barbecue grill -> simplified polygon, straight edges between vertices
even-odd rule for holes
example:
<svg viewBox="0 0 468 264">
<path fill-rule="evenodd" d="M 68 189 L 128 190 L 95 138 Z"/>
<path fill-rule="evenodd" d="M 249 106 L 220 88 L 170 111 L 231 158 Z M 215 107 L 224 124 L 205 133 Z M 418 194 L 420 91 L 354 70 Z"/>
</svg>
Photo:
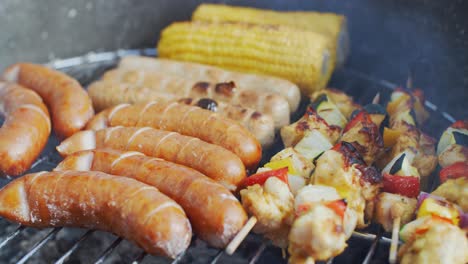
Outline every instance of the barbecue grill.
<svg viewBox="0 0 468 264">
<path fill-rule="evenodd" d="M 257 235 L 251 233 L 232 256 L 227 255 L 224 250 L 211 248 L 195 236 L 188 250 L 174 260 L 147 255 L 144 251 L 129 242 L 105 232 L 72 228 L 57 228 L 40 230 L 17 225 L 0 218 L 0 260 L 11 263 L 283 263 L 287 262 L 280 249 L 271 245 L 269 241 Z M 115 67 L 121 57 L 127 55 L 133 55 L 156 56 L 156 49 L 142 49 L 140 50 L 119 50 L 114 52 L 92 53 L 83 56 L 53 61 L 47 64 L 56 69 L 66 72 L 78 80 L 84 87 L 101 76 L 106 70 Z M 348 248 L 340 255 L 326 263 L 386 263 L 388 258 L 388 251 L 390 242 L 389 235 L 382 233 L 378 226 L 371 226 L 363 231 L 355 232 L 348 242 Z M 353 96 L 358 103 L 363 104 L 369 103 L 376 94 L 380 93 L 382 101 L 387 101 L 393 88 L 399 87 L 392 82 L 375 79 L 365 74 L 344 67 L 335 73 L 329 86 L 340 89 Z M 447 126 L 456 120 L 453 117 L 427 100 L 426 105 L 431 114 L 431 118 L 423 128 L 423 131 L 431 131 L 432 136 L 438 137 Z M 30 171 L 52 170 L 61 159 L 55 149 L 59 141 L 52 135 L 45 149 L 33 166 Z M 265 153 L 266 161 L 282 147 L 279 137 L 274 147 Z M 432 177 L 429 185 L 430 191 L 438 184 L 437 177 Z M 10 179 L 0 179 L 0 187 L 6 184 Z M 296 119 L 304 112 L 305 102 L 301 110 L 296 115 Z"/>
<path fill-rule="evenodd" d="M 466 51 L 468 44 L 466 17 L 468 10 L 467 1 L 407 0 L 390 0 L 262 1 L 224 0 L 219 2 L 234 5 L 243 5 L 282 10 L 312 10 L 336 12 L 347 15 L 351 39 L 351 55 L 345 67 L 335 72 L 329 87 L 338 88 L 353 96 L 358 103 L 368 104 L 379 91 L 383 102 L 388 100 L 391 90 L 405 82 L 410 67 L 413 71 L 416 84 L 423 88 L 428 100 L 425 105 L 432 116 L 422 129 L 438 139 L 444 129 L 456 119 L 444 110 L 454 114 L 457 119 L 467 118 L 466 109 L 468 78 L 468 58 Z M 84 86 L 100 77 L 102 73 L 116 65 L 120 57 L 130 54 L 152 56 L 157 55 L 155 49 L 122 50 L 92 53 L 82 56 L 57 60 L 53 58 L 75 56 L 90 51 L 106 51 L 121 48 L 150 47 L 155 45 L 159 31 L 171 22 L 190 18 L 191 11 L 202 1 L 153 1 L 149 0 L 131 1 L 120 0 L 110 1 L 77 0 L 73 1 L 39 0 L 3 0 L 0 4 L 0 68 L 20 60 L 42 62 L 53 60 L 47 65 L 72 75 Z M 147 255 L 141 249 L 126 241 L 105 232 L 73 228 L 37 229 L 20 226 L 0 218 L 0 263 L 7 263 L 286 263 L 279 248 L 272 246 L 270 242 L 255 234 L 250 234 L 233 255 L 229 256 L 222 250 L 211 248 L 195 236 L 188 250 L 175 261 Z M 367 229 L 354 233 L 345 251 L 327 263 L 387 263 L 390 238 L 376 226 L 371 226 Z M 44 150 L 29 172 L 53 169 L 61 159 L 55 149 L 58 141 L 53 135 Z M 429 186 L 431 190 L 439 183 L 434 172 Z M 277 143 L 265 156 L 269 157 L 282 147 Z M 0 177 L 0 187 L 11 181 Z M 373 77 L 378 75 L 392 82 Z M 297 111 L 296 120 L 302 111 Z M 4 121 L 0 115 L 0 125 Z"/>
</svg>

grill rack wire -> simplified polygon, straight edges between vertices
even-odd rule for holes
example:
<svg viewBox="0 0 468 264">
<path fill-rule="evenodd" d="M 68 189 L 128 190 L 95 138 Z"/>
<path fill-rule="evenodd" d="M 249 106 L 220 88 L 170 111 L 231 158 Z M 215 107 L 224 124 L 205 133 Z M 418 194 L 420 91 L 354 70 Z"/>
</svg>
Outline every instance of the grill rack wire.
<svg viewBox="0 0 468 264">
<path fill-rule="evenodd" d="M 158 54 L 154 48 L 142 49 L 120 50 L 108 52 L 92 53 L 82 56 L 65 59 L 60 59 L 49 62 L 47 66 L 63 71 L 74 77 L 85 87 L 110 68 L 114 67 L 122 56 L 133 55 L 154 56 Z M 335 73 L 332 79 L 330 87 L 335 87 L 356 97 L 356 101 L 364 104 L 370 102 L 375 93 L 380 92 L 383 99 L 388 99 L 389 93 L 398 86 L 390 82 L 378 79 L 359 72 L 344 68 Z M 349 255 L 349 248 L 353 245 L 363 248 L 363 243 L 369 248 L 359 254 L 363 263 L 385 263 L 389 245 L 391 240 L 387 234 L 383 234 L 378 226 L 374 226 L 361 232 L 355 231 L 352 236 L 350 246 L 342 255 Z M 444 128 L 455 121 L 453 117 L 430 102 L 426 100 L 426 106 L 432 115 L 428 125 L 423 126 L 423 131 L 432 131 L 432 136 L 438 136 Z M 250 255 L 234 262 L 254 264 L 272 262 L 262 258 L 268 250 L 275 249 L 270 242 L 253 233 L 247 237 L 254 237 L 255 247 Z M 49 242 L 53 240 L 61 230 L 66 228 L 58 227 L 50 230 L 22 255 L 15 263 L 23 264 L 27 262 Z M 57 258 L 54 263 L 59 264 L 66 263 L 85 241 L 98 231 L 92 230 L 85 230 L 69 247 L 66 251 Z M 30 172 L 40 167 L 52 169 L 61 160 L 57 153 L 46 149 L 32 166 Z M 0 238 L 0 260 L 5 256 L 1 252 L 28 228 L 19 224 L 14 230 Z M 94 263 L 104 263 L 114 251 L 125 240 L 116 236 L 113 241 L 95 258 Z M 210 264 L 232 262 L 233 258 L 226 255 L 223 249 L 215 249 L 215 254 L 211 255 L 206 263 Z M 197 243 L 204 243 L 194 236 L 190 248 L 173 260 L 161 259 L 162 263 L 183 263 L 189 250 Z M 130 259 L 130 263 L 135 264 L 142 263 L 148 255 L 140 248 L 138 253 Z M 340 259 L 338 257 L 327 260 L 327 264 L 343 262 L 349 262 L 349 258 Z M 429 191 L 438 185 L 437 177 L 433 174 L 431 180 Z M 379 249 L 385 255 L 379 260 L 375 259 L 376 253 Z M 58 143 L 52 136 L 48 144 L 54 146 Z M 276 261 L 287 262 L 284 258 L 276 256 Z M 270 149 L 270 154 L 276 153 L 276 149 Z M 7 181 L 2 179 L 0 186 L 4 185 Z M 367 85 L 362 87 L 362 82 Z M 297 114 L 296 119 L 301 116 Z M 242 250 L 242 246 L 238 250 Z"/>
</svg>

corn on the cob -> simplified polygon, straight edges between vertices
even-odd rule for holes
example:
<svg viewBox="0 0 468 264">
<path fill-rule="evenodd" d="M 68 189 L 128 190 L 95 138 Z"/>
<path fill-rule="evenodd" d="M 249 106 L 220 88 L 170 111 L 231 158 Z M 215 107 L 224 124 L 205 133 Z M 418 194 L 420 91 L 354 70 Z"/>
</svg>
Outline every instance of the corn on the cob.
<svg viewBox="0 0 468 264">
<path fill-rule="evenodd" d="M 333 42 L 336 53 L 336 65 L 343 65 L 349 51 L 349 39 L 346 22 L 346 18 L 344 16 L 332 13 L 310 12 L 299 12 L 295 11 L 289 12 L 281 12 L 270 10 L 252 8 L 246 7 L 230 6 L 219 4 L 200 4 L 192 15 L 192 21 L 222 22 L 238 22 L 258 24 L 283 25 L 319 33 L 330 38 Z"/>
<path fill-rule="evenodd" d="M 304 94 L 309 94 L 314 91 L 324 88 L 330 77 L 333 67 L 330 55 L 330 41 L 325 37 L 317 33 L 299 30 L 282 26 L 271 26 L 235 23 L 178 22 L 172 24 L 163 30 L 158 46 L 159 57 L 210 64 L 233 70 L 277 76 L 282 77 L 298 84 Z"/>
</svg>

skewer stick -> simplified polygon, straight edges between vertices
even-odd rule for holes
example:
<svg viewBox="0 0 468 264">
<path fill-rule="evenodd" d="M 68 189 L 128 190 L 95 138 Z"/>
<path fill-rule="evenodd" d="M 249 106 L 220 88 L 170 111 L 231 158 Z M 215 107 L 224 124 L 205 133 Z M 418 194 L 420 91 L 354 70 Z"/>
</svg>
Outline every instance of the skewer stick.
<svg viewBox="0 0 468 264">
<path fill-rule="evenodd" d="M 232 255 L 236 250 L 238 247 L 250 232 L 252 228 L 253 228 L 257 221 L 257 219 L 255 216 L 251 216 L 244 226 L 233 239 L 228 245 L 225 250 L 225 251 L 228 255 Z"/>
<path fill-rule="evenodd" d="M 379 104 L 380 100 L 380 93 L 377 93 L 373 99 L 372 102 L 372 104 Z"/>
<path fill-rule="evenodd" d="M 396 217 L 393 222 L 392 238 L 390 248 L 389 258 L 389 262 L 392 264 L 395 264 L 397 261 L 397 255 L 398 243 L 399 237 L 398 239 L 400 226 L 401 219 L 400 217 Z"/>
</svg>

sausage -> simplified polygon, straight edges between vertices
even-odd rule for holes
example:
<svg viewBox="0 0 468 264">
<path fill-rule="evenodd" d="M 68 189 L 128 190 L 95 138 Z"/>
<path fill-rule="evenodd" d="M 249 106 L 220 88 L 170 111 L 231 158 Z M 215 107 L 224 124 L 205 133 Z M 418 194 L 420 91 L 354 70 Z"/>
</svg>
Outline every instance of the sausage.
<svg viewBox="0 0 468 264">
<path fill-rule="evenodd" d="M 65 138 L 82 129 L 94 114 L 91 101 L 86 92 L 76 80 L 64 73 L 59 72 L 40 65 L 29 63 L 17 63 L 7 68 L 4 73 L 3 78 L 8 81 L 15 82 L 36 92 L 41 96 L 51 112 L 54 131 L 59 138 Z"/>
<path fill-rule="evenodd" d="M 173 94 L 177 97 L 204 97 L 232 104 L 255 109 L 261 112 L 272 116 L 275 122 L 275 126 L 277 129 L 290 123 L 290 113 L 288 101 L 282 96 L 274 93 L 250 89 L 237 85 L 234 81 L 224 82 L 212 82 L 198 81 L 198 79 L 190 79 L 178 76 L 173 76 L 162 73 L 139 70 L 135 70 L 114 69 L 105 73 L 102 81 L 98 81 L 90 85 L 88 91 L 93 98 L 98 94 L 102 96 L 107 96 L 107 86 L 116 86 L 121 83 L 130 84 L 127 88 L 127 93 L 136 93 L 132 88 L 137 88 L 141 91 L 143 88 L 146 94 L 156 92 Z"/>
<path fill-rule="evenodd" d="M 239 124 L 232 120 L 222 117 L 217 114 L 201 108 L 177 103 L 168 103 L 163 100 L 155 100 L 151 102 L 131 105 L 127 104 L 117 105 L 100 113 L 96 118 L 90 120 L 87 129 L 96 129 L 114 126 L 119 126 L 142 127 L 146 126 L 164 130 L 177 132 L 181 134 L 200 138 L 201 140 L 221 146 L 235 153 L 242 161 L 247 168 L 253 168 L 257 165 L 261 158 L 262 152 L 260 144 L 253 135 Z"/>
<path fill-rule="evenodd" d="M 51 130 L 51 123 L 48 111 L 41 98 L 34 92 L 19 85 L 0 82 L 0 115 L 6 116 L 3 124 L 0 128 L 0 172 L 13 176 L 20 175 L 30 168 L 35 159 L 37 158 L 46 144 Z"/>
<path fill-rule="evenodd" d="M 122 58 L 118 68 L 134 70 L 146 70 L 152 73 L 157 73 L 210 82 L 226 82 L 233 81 L 240 86 L 259 91 L 275 93 L 282 96 L 287 99 L 290 107 L 290 112 L 296 111 L 299 105 L 301 99 L 301 95 L 298 86 L 291 82 L 277 77 L 255 74 L 249 74 L 225 70 L 217 67 L 194 63 L 157 58 L 153 58 L 137 56 L 129 56 Z"/>
<path fill-rule="evenodd" d="M 52 227 L 69 226 L 105 230 L 134 242 L 149 253 L 167 256 L 173 258 L 185 250 L 189 246 L 191 238 L 191 226 L 182 208 L 176 203 L 153 187 L 130 178 L 113 176 L 100 172 L 61 171 L 63 172 L 43 172 L 28 174 L 11 182 L 0 191 L 0 216 L 23 225 L 35 227 Z"/>
<path fill-rule="evenodd" d="M 246 176 L 245 169 L 241 160 L 233 153 L 219 146 L 207 143 L 197 138 L 184 136 L 177 133 L 153 129 L 148 127 L 137 128 L 133 127 L 113 127 L 96 131 L 89 130 L 79 132 L 62 142 L 57 148 L 58 151 L 61 155 L 66 156 L 77 151 L 99 148 L 110 148 L 125 151 L 138 151 L 147 155 L 160 158 L 193 168 L 203 173 L 224 185 L 230 190 L 234 190 Z"/>
<path fill-rule="evenodd" d="M 75 153 L 67 157 L 57 166 L 56 170 L 100 171 L 115 175 L 130 177 L 155 187 L 181 205 L 189 218 L 195 233 L 203 240 L 215 247 L 224 248 L 242 227 L 246 221 L 247 216 L 243 208 L 234 195 L 221 185 L 195 170 L 170 162 L 161 159 L 148 157 L 138 152 L 124 152 L 113 150 L 90 150 Z"/>
<path fill-rule="evenodd" d="M 181 98 L 173 94 L 164 93 L 141 86 L 136 86 L 131 84 L 106 81 L 99 81 L 89 85 L 88 92 L 93 102 L 94 108 L 99 111 L 112 106 L 123 103 L 141 103 L 159 99 L 169 102 L 175 102 L 175 101 L 189 105 L 197 106 L 220 114 L 238 122 L 250 131 L 259 141 L 263 147 L 269 147 L 274 143 L 275 131 L 274 122 L 271 116 L 260 113 L 254 109 L 226 103 L 212 99 L 206 98 L 189 97 Z"/>
</svg>

